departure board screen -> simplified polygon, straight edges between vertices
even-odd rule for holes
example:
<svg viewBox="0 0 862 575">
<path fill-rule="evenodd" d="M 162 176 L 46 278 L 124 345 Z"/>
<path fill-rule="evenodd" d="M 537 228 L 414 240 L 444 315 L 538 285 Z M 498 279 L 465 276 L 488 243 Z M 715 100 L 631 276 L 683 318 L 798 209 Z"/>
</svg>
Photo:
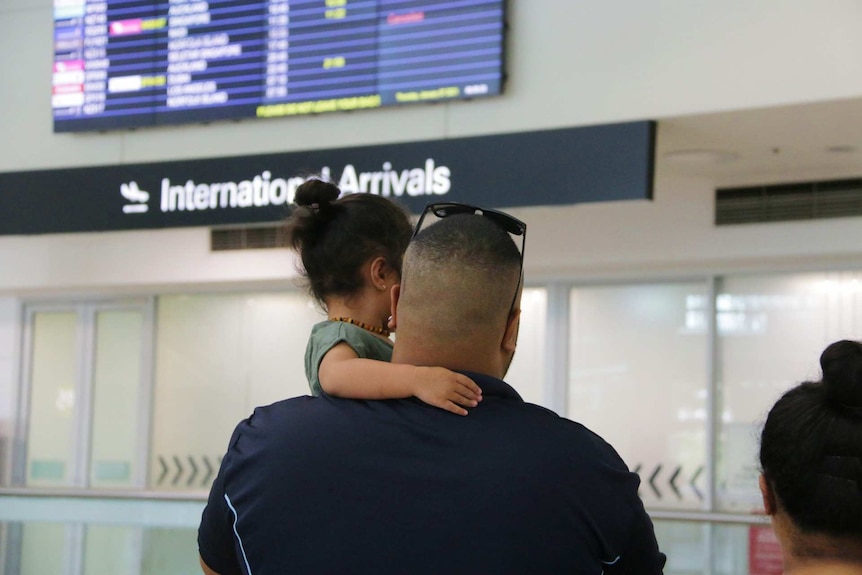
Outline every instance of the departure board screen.
<svg viewBox="0 0 862 575">
<path fill-rule="evenodd" d="M 230 119 L 278 117 L 364 109 L 403 104 L 498 95 L 502 91 L 505 0 L 272 0 L 261 2 L 226 0 L 112 1 L 54 0 L 54 57 L 52 83 L 52 104 L 55 132 L 103 130 Z"/>
</svg>

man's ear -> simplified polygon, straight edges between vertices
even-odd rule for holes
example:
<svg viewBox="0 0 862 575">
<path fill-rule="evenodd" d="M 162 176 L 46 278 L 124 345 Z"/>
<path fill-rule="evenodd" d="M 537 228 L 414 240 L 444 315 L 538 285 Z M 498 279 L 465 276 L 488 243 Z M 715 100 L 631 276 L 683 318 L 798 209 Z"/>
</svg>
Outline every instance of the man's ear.
<svg viewBox="0 0 862 575">
<path fill-rule="evenodd" d="M 503 350 L 510 354 L 514 353 L 516 348 L 518 336 L 521 310 L 516 308 L 509 316 L 501 345 Z"/>
<path fill-rule="evenodd" d="M 391 307 L 390 311 L 391 315 L 388 321 L 387 328 L 394 332 L 397 326 L 397 305 L 400 298 L 400 284 L 396 284 L 392 286 L 390 293 Z"/>
<path fill-rule="evenodd" d="M 767 515 L 774 515 L 776 511 L 775 497 L 764 475 L 762 473 L 759 477 L 759 485 L 761 492 L 765 511 Z"/>
</svg>

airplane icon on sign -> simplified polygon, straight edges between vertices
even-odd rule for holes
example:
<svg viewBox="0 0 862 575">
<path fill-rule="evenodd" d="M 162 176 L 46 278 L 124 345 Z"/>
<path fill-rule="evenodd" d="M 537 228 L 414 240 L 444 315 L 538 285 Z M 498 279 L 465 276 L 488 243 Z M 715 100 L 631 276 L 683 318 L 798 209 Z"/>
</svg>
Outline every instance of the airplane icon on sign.
<svg viewBox="0 0 862 575">
<path fill-rule="evenodd" d="M 132 181 L 127 184 L 121 184 L 120 189 L 121 195 L 127 200 L 134 203 L 123 206 L 123 212 L 128 214 L 133 213 L 144 213 L 148 211 L 148 207 L 147 203 L 150 195 L 147 191 L 140 190 L 136 181 Z"/>
</svg>

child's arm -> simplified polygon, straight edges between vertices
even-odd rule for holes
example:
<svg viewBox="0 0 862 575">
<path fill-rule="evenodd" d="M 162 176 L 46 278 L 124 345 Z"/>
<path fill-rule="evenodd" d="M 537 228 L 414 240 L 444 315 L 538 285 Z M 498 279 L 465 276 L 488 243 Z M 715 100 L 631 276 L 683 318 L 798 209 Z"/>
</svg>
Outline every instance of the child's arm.
<svg viewBox="0 0 862 575">
<path fill-rule="evenodd" d="M 319 366 L 318 377 L 322 388 L 328 395 L 358 399 L 394 399 L 415 396 L 427 404 L 461 415 L 467 415 L 466 407 L 475 407 L 481 399 L 481 389 L 468 377 L 441 367 L 424 367 L 359 358 L 350 346 L 343 342 L 335 346 L 326 353 Z"/>
</svg>

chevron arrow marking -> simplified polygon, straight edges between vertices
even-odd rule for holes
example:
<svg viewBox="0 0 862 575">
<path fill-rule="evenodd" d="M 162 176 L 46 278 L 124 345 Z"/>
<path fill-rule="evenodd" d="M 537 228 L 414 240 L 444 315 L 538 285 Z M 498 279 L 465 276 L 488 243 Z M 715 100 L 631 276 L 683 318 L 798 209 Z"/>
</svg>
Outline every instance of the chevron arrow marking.
<svg viewBox="0 0 862 575">
<path fill-rule="evenodd" d="M 179 458 L 174 454 L 173 460 L 177 469 L 177 471 L 172 481 L 172 485 L 176 485 L 178 482 L 184 470 L 181 463 Z"/>
<path fill-rule="evenodd" d="M 168 472 L 168 467 L 163 457 L 160 454 L 158 457 L 158 461 L 161 467 L 161 472 L 156 481 L 157 486 L 162 484 Z"/>
<path fill-rule="evenodd" d="M 190 454 L 188 457 L 188 461 L 191 467 L 192 471 L 187 481 L 187 486 L 191 485 L 198 472 L 198 467 L 195 462 L 192 456 Z"/>
<path fill-rule="evenodd" d="M 671 488 L 676 495 L 679 500 L 683 499 L 682 495 L 679 490 L 675 484 L 675 482 L 681 471 L 681 466 L 678 466 L 670 477 L 669 482 Z"/>
<path fill-rule="evenodd" d="M 693 490 L 699 500 L 703 501 L 704 498 L 701 492 L 697 487 L 696 482 L 699 476 L 703 470 L 703 466 L 699 466 L 695 473 L 692 477 L 689 483 L 690 486 Z"/>
<path fill-rule="evenodd" d="M 214 470 L 210 462 L 208 457 L 204 455 L 202 459 L 206 468 L 206 473 L 201 481 L 201 485 L 204 486 L 208 485 L 209 481 L 213 474 Z"/>
<path fill-rule="evenodd" d="M 655 484 L 655 480 L 662 469 L 662 465 L 658 464 L 649 479 L 649 484 L 652 490 L 655 494 L 657 498 L 662 499 L 662 494 L 657 488 Z"/>
</svg>

